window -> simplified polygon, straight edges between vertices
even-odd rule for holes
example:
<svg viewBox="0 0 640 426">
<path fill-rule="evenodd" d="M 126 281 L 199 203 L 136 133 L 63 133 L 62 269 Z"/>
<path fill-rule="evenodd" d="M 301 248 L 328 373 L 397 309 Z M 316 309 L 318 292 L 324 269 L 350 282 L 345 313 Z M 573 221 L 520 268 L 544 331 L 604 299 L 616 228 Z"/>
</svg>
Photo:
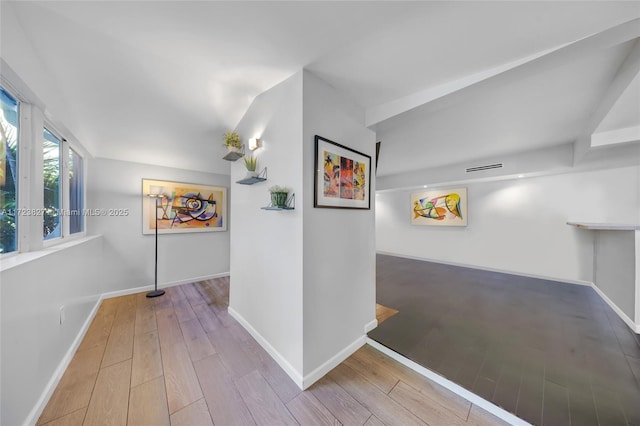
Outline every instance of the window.
<svg viewBox="0 0 640 426">
<path fill-rule="evenodd" d="M 83 211 L 84 207 L 83 158 L 74 150 L 69 147 L 69 233 L 73 234 L 84 231 L 84 219 Z"/>
<path fill-rule="evenodd" d="M 0 120 L 0 243 L 0 254 L 13 252 L 17 250 L 17 225 L 16 216 L 18 181 L 17 161 L 18 149 L 18 101 L 0 86 L 0 99 L 1 103 Z"/>
<path fill-rule="evenodd" d="M 60 182 L 61 160 L 61 140 L 45 128 L 44 130 L 43 153 L 44 157 L 43 166 L 44 192 L 43 227 L 43 236 L 45 240 L 62 237 L 62 226 L 60 214 L 61 210 L 61 187 Z"/>
<path fill-rule="evenodd" d="M 35 251 L 61 241 L 67 237 L 78 237 L 84 234 L 86 223 L 84 219 L 86 162 L 79 145 L 72 147 L 54 123 L 48 122 L 40 106 L 29 102 L 29 98 L 15 96 L 14 87 L 1 76 L 0 101 L 0 256 L 17 254 L 21 252 Z M 33 133 L 34 124 L 41 130 Z M 21 122 L 30 124 L 20 129 Z"/>
</svg>

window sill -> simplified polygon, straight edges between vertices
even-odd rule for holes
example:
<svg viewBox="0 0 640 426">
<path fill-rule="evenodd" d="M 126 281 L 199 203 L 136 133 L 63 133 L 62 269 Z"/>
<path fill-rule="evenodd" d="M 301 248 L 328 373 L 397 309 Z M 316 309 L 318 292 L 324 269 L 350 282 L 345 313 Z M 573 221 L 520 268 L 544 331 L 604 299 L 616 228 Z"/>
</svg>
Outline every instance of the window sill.
<svg viewBox="0 0 640 426">
<path fill-rule="evenodd" d="M 7 270 L 30 262 L 56 252 L 80 245 L 98 238 L 102 238 L 102 235 L 94 235 L 92 236 L 86 236 L 72 239 L 71 241 L 67 241 L 62 243 L 49 246 L 39 250 L 23 253 L 19 253 L 12 255 L 10 254 L 5 258 L 0 259 L 0 272 L 3 272 Z"/>
</svg>

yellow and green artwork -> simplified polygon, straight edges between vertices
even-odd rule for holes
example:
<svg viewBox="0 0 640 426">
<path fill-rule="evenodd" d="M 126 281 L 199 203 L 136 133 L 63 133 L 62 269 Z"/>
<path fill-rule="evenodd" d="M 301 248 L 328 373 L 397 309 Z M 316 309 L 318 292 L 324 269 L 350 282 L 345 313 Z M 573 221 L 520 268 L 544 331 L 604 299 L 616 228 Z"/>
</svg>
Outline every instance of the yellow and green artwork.
<svg viewBox="0 0 640 426">
<path fill-rule="evenodd" d="M 316 165 L 316 172 L 314 180 L 315 191 L 314 198 L 314 207 L 349 208 L 370 209 L 370 171 L 371 157 L 365 154 L 316 135 L 315 139 L 316 147 L 315 159 Z"/>
<path fill-rule="evenodd" d="M 456 188 L 450 189 L 420 192 L 411 194 L 411 198 L 412 214 L 411 223 L 415 225 L 446 226 L 467 226 L 467 188 Z"/>
</svg>

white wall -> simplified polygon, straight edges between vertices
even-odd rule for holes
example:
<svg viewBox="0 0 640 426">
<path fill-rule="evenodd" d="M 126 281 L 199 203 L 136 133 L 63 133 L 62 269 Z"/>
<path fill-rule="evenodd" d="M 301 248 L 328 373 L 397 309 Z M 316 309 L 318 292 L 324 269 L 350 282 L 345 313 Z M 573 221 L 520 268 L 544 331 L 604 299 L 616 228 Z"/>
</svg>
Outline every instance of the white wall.
<svg viewBox="0 0 640 426">
<path fill-rule="evenodd" d="M 231 218 L 235 226 L 231 233 L 231 274 L 230 309 L 242 317 L 265 341 L 282 357 L 277 359 L 294 379 L 299 382 L 303 371 L 302 306 L 302 250 L 304 205 L 302 201 L 303 150 L 302 143 L 302 71 L 257 97 L 236 128 L 245 143 L 250 137 L 260 137 L 264 146 L 256 151 L 259 169 L 268 167 L 268 181 L 249 186 L 234 183 L 245 176 L 246 172 L 242 160 L 231 165 L 231 179 L 234 196 L 231 201 Z M 268 205 L 270 200 L 268 188 L 273 185 L 286 186 L 296 194 L 296 209 L 291 211 L 267 211 L 260 208 Z"/>
<path fill-rule="evenodd" d="M 496 269 L 569 281 L 593 282 L 593 233 L 565 225 L 567 221 L 637 223 L 640 218 L 640 187 L 638 178 L 640 166 L 632 166 L 485 183 L 471 183 L 467 185 L 469 198 L 469 225 L 465 228 L 436 228 L 410 225 L 410 190 L 384 192 L 376 194 L 376 231 L 378 251 L 456 263 L 483 268 Z"/>
<path fill-rule="evenodd" d="M 372 168 L 375 162 L 375 133 L 364 127 L 364 111 L 347 100 L 328 84 L 309 72 L 304 72 L 304 135 L 303 139 L 304 191 L 304 375 L 309 375 L 337 354 L 364 336 L 364 326 L 375 320 L 375 209 L 374 204 L 375 182 L 371 188 L 371 210 L 361 210 L 314 208 L 314 136 L 318 135 L 361 152 L 372 157 Z M 370 177 L 375 180 L 373 170 Z"/>
<path fill-rule="evenodd" d="M 17 425 L 25 422 L 29 414 L 36 406 L 45 388 L 85 322 L 103 290 L 102 281 L 105 270 L 102 263 L 102 238 L 97 237 L 81 243 L 71 243 L 71 247 L 53 247 L 37 253 L 38 257 L 28 262 L 7 268 L 12 260 L 3 260 L 3 270 L 0 275 L 1 373 L 1 409 L 0 425 Z M 60 325 L 60 308 L 64 304 L 66 316 L 64 323 Z"/>
<path fill-rule="evenodd" d="M 105 159 L 95 159 L 90 162 L 88 175 L 87 206 L 93 209 L 128 209 L 128 216 L 93 216 L 87 218 L 87 229 L 91 235 L 103 235 L 104 241 L 103 262 L 107 272 L 104 281 L 104 291 L 108 292 L 154 284 L 154 235 L 142 235 L 142 178 L 229 187 L 229 176 Z M 177 234 L 161 234 L 158 239 L 158 287 L 169 284 L 196 280 L 229 273 L 229 231 L 220 232 Z"/>
<path fill-rule="evenodd" d="M 640 323 L 640 319 L 636 317 L 636 257 L 640 255 L 636 250 L 636 231 L 610 231 L 600 230 L 595 232 L 595 273 L 594 282 L 601 291 L 633 322 Z"/>
<path fill-rule="evenodd" d="M 364 127 L 364 112 L 343 98 L 332 88 L 309 72 L 301 71 L 289 79 L 259 96 L 236 128 L 244 140 L 259 135 L 265 146 L 257 151 L 259 168 L 268 167 L 268 181 L 251 186 L 233 184 L 232 217 L 235 227 L 231 235 L 231 277 L 230 310 L 258 339 L 301 387 L 308 387 L 364 342 L 365 326 L 375 321 L 375 261 L 374 210 L 317 209 L 313 207 L 314 149 L 314 136 L 318 134 L 372 156 L 375 149 L 375 134 Z M 289 187 L 296 193 L 296 208 L 292 211 L 264 211 L 259 208 L 269 203 L 267 188 L 275 184 Z M 235 181 L 244 177 L 245 171 L 241 163 L 232 165 L 231 180 Z"/>
</svg>

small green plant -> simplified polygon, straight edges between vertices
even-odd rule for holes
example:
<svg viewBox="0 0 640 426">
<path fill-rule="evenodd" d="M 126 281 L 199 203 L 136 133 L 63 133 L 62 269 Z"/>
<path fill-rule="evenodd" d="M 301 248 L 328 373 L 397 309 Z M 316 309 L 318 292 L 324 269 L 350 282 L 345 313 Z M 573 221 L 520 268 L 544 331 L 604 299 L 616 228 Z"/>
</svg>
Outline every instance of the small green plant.
<svg viewBox="0 0 640 426">
<path fill-rule="evenodd" d="M 271 202 L 274 207 L 286 207 L 287 203 L 288 195 L 290 189 L 276 185 L 269 188 L 269 192 L 271 193 Z"/>
<path fill-rule="evenodd" d="M 236 132 L 231 131 L 224 133 L 224 146 L 229 147 L 233 147 L 238 149 L 242 149 L 242 144 L 241 140 L 239 136 Z"/>
<path fill-rule="evenodd" d="M 245 155 L 243 158 L 245 166 L 248 171 L 255 172 L 257 167 L 257 158 L 252 155 L 248 157 Z"/>
<path fill-rule="evenodd" d="M 289 191 L 289 189 L 285 187 L 277 186 L 279 185 L 275 185 L 269 188 L 269 190 L 270 193 L 288 193 Z"/>
</svg>

